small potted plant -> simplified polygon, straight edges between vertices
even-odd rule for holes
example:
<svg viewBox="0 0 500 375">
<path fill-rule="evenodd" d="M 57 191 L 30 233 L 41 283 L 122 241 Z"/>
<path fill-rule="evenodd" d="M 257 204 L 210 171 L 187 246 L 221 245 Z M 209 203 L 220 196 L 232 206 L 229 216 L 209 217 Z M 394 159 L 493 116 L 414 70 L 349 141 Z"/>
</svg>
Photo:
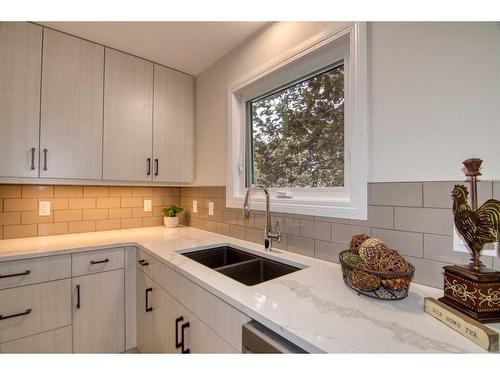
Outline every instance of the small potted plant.
<svg viewBox="0 0 500 375">
<path fill-rule="evenodd" d="M 178 225 L 179 221 L 179 217 L 177 217 L 177 214 L 183 211 L 183 208 L 179 206 L 174 204 L 163 209 L 164 221 L 164 226 L 170 228 L 174 228 Z"/>
</svg>

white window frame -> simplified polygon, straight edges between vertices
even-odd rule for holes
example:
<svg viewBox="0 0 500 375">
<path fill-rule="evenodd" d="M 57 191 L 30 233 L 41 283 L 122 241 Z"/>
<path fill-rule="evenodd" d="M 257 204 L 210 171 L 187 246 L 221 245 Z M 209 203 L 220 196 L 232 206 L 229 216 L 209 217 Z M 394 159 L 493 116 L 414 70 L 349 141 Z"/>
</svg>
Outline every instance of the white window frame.
<svg viewBox="0 0 500 375">
<path fill-rule="evenodd" d="M 367 67 L 366 22 L 351 22 L 340 28 L 333 27 L 286 52 L 274 60 L 250 73 L 227 87 L 228 109 L 227 126 L 226 201 L 227 207 L 242 208 L 246 189 L 245 185 L 246 151 L 246 102 L 261 95 L 308 75 L 315 71 L 342 60 L 344 64 L 345 98 L 344 116 L 345 120 L 344 187 L 316 188 L 286 188 L 287 192 L 292 198 L 277 197 L 283 194 L 283 188 L 269 188 L 271 195 L 271 211 L 278 212 L 365 220 L 367 216 L 368 144 L 367 113 Z M 251 208 L 265 209 L 264 195 L 256 194 L 252 198 Z"/>
</svg>

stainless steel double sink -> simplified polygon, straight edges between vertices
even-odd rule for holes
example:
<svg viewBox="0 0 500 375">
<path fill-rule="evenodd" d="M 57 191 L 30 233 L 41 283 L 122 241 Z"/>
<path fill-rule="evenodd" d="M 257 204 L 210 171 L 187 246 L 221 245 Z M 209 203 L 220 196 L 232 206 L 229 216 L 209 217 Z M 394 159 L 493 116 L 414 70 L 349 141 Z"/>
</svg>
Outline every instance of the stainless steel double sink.
<svg viewBox="0 0 500 375">
<path fill-rule="evenodd" d="M 183 253 L 183 255 L 193 260 L 222 274 L 246 285 L 251 286 L 283 276 L 302 269 L 300 268 L 250 253 L 228 246 L 219 246 L 219 247 Z"/>
</svg>

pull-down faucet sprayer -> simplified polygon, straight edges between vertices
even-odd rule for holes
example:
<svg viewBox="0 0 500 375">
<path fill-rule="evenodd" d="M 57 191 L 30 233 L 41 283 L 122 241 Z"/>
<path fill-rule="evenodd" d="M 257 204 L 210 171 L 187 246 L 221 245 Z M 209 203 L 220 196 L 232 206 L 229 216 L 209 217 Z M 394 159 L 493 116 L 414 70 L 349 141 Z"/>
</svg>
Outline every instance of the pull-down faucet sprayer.
<svg viewBox="0 0 500 375">
<path fill-rule="evenodd" d="M 260 184 L 252 184 L 248 189 L 245 196 L 244 205 L 244 214 L 247 218 L 250 213 L 250 206 L 249 202 L 250 194 L 254 189 L 260 189 L 264 192 L 266 200 L 266 225 L 264 231 L 264 245 L 266 251 L 270 251 L 272 247 L 272 241 L 275 240 L 279 243 L 281 240 L 281 235 L 278 223 L 276 223 L 275 231 L 273 231 L 270 215 L 270 198 L 268 189 L 264 185 Z"/>
</svg>

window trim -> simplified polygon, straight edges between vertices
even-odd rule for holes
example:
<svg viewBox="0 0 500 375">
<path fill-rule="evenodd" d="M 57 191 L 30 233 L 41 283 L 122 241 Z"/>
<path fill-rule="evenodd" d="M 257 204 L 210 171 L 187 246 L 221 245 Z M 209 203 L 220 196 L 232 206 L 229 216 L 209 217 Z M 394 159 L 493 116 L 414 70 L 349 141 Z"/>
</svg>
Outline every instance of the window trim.
<svg viewBox="0 0 500 375">
<path fill-rule="evenodd" d="M 367 219 L 367 183 L 368 159 L 367 114 L 367 81 L 366 22 L 350 22 L 340 28 L 336 25 L 322 33 L 287 51 L 282 55 L 231 84 L 227 87 L 227 126 L 226 203 L 228 207 L 241 208 L 243 204 L 246 180 L 246 154 L 248 145 L 246 113 L 247 101 L 258 92 L 264 95 L 266 91 L 263 87 L 275 84 L 275 90 L 293 84 L 290 78 L 297 71 L 309 68 L 325 59 L 323 69 L 339 60 L 344 60 L 345 86 L 345 159 L 344 188 L 293 188 L 299 193 L 291 199 L 276 198 L 276 188 L 271 189 L 271 211 L 279 212 L 356 219 Z M 265 204 L 262 194 L 256 194 L 252 199 L 252 207 L 256 209 L 264 209 Z M 302 77 L 308 76 L 307 72 Z M 299 79 L 300 75 L 294 78 Z"/>
</svg>

